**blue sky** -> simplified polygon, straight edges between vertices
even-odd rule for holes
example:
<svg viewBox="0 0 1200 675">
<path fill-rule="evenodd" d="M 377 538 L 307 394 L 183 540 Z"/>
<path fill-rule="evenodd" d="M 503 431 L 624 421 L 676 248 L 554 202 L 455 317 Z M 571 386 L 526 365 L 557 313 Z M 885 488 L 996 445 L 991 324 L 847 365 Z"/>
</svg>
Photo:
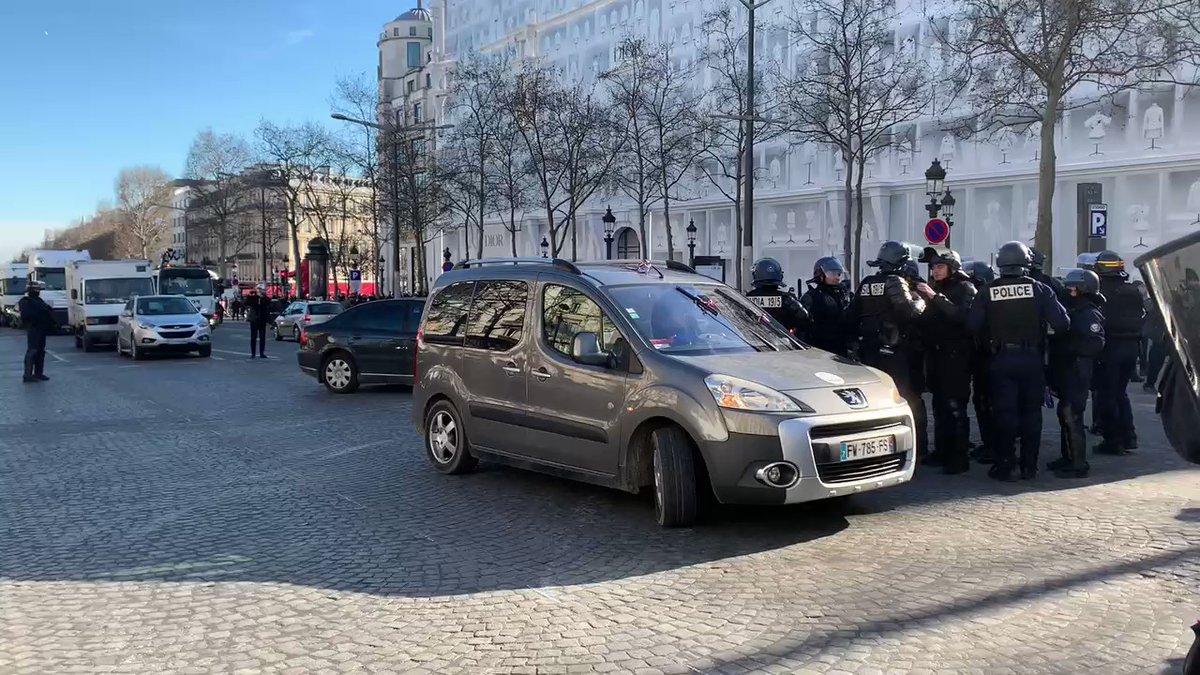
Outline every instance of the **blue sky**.
<svg viewBox="0 0 1200 675">
<path fill-rule="evenodd" d="M 284 123 L 328 119 L 330 94 L 338 77 L 376 71 L 376 37 L 386 22 L 415 5 L 415 1 L 292 2 L 277 0 L 0 0 L 0 177 L 0 256 L 6 257 L 40 240 L 44 228 L 64 226 L 91 213 L 99 201 L 111 199 L 113 181 L 120 167 L 138 164 L 157 165 L 178 176 L 193 135 L 204 127 L 249 134 L 262 118 Z"/>
</svg>

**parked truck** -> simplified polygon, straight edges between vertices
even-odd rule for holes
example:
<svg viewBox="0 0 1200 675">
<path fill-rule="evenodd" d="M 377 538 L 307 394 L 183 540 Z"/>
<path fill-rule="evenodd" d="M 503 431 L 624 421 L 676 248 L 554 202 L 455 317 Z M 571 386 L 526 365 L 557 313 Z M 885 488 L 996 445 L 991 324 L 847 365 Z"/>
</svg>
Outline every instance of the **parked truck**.
<svg viewBox="0 0 1200 675">
<path fill-rule="evenodd" d="M 132 297 L 155 295 L 155 274 L 149 260 L 128 259 L 111 261 L 91 260 L 71 262 L 66 268 L 66 282 L 69 297 L 68 312 L 68 323 L 75 338 L 75 346 L 89 352 L 98 343 L 115 343 L 119 316 L 127 303 Z"/>
<path fill-rule="evenodd" d="M 25 263 L 5 263 L 0 265 L 0 326 L 6 326 L 19 327 L 20 323 L 17 304 L 26 291 L 29 271 L 29 266 Z"/>
<path fill-rule="evenodd" d="M 87 250 L 35 250 L 30 252 L 28 258 L 29 271 L 28 280 L 42 284 L 41 298 L 51 307 L 55 321 L 61 329 L 69 328 L 68 315 L 68 299 L 66 289 L 66 267 L 73 262 L 92 259 Z"/>
</svg>

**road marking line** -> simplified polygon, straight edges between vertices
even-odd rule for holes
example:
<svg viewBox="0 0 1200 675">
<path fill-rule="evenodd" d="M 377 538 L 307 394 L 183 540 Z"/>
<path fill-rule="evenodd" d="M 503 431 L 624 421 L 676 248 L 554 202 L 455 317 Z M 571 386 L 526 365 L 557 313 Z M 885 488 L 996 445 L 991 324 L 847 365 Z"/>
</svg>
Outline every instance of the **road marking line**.
<svg viewBox="0 0 1200 675">
<path fill-rule="evenodd" d="M 229 350 L 217 349 L 214 348 L 212 351 L 224 354 L 229 354 L 237 356 L 241 356 L 247 358 L 251 358 L 247 353 Z M 265 357 L 269 360 L 279 360 L 279 358 L 272 356 Z M 258 356 L 253 358 L 259 358 Z"/>
<path fill-rule="evenodd" d="M 54 352 L 46 349 L 46 353 L 55 359 L 60 362 L 67 362 L 68 360 L 60 356 Z"/>
</svg>

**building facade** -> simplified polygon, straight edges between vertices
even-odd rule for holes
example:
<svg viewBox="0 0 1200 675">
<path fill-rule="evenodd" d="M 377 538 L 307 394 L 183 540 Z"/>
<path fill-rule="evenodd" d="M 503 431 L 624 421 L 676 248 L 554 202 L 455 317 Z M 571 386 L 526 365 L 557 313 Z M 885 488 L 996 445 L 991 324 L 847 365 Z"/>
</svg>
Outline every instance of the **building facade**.
<svg viewBox="0 0 1200 675">
<path fill-rule="evenodd" d="M 1071 267 L 1078 252 L 1109 247 L 1129 257 L 1200 227 L 1200 103 L 1186 85 L 1143 86 L 1063 113 L 1055 138 L 1058 170 L 1054 202 L 1054 263 L 1059 270 Z M 1037 209 L 1039 130 L 1037 124 L 986 134 L 950 134 L 944 121 L 931 116 L 896 130 L 896 143 L 870 161 L 864 185 L 863 255 L 869 260 L 881 242 L 890 238 L 924 243 L 925 170 L 936 157 L 948 170 L 947 182 L 958 201 L 950 244 L 964 256 L 990 261 L 999 245 L 1010 240 L 1033 241 Z M 434 24 L 430 59 L 423 70 L 446 75 L 458 54 L 509 50 L 518 57 L 540 58 L 558 67 L 566 77 L 588 81 L 613 66 L 617 44 L 629 35 L 669 44 L 681 64 L 699 64 L 704 43 L 701 21 L 718 0 L 521 0 L 505 4 L 480 0 L 436 0 L 427 12 Z M 756 146 L 754 256 L 773 256 L 783 264 L 789 281 L 807 278 L 817 257 L 843 254 L 843 226 L 846 210 L 840 160 L 830 148 L 811 143 L 797 145 L 778 142 Z M 724 258 L 730 271 L 736 256 L 733 204 L 711 186 L 698 181 L 689 186 L 692 199 L 674 206 L 671 226 L 679 249 L 690 221 L 697 227 L 696 254 Z M 605 256 L 601 215 L 609 204 L 618 219 L 614 255 L 665 259 L 667 246 L 661 214 L 656 214 L 644 242 L 637 232 L 635 208 L 616 197 L 597 199 L 580 219 L 581 259 Z M 802 52 L 785 31 L 769 27 L 782 19 L 786 3 L 775 3 L 759 11 L 761 50 L 783 69 L 804 67 Z M 894 27 L 894 50 L 916 49 L 935 73 L 946 68 L 933 48 L 928 19 L 915 12 Z M 518 237 L 519 251 L 536 256 L 547 226 L 532 213 Z M 484 255 L 509 255 L 508 233 L 498 224 L 484 236 Z M 1108 207 L 1107 237 L 1088 239 L 1089 209 L 1099 202 Z M 461 232 L 443 238 L 456 260 L 466 251 Z M 703 88 L 711 76 L 702 65 L 696 68 L 697 87 Z M 431 271 L 441 262 L 441 245 L 429 252 Z M 428 94 L 444 97 L 436 77 Z"/>
</svg>

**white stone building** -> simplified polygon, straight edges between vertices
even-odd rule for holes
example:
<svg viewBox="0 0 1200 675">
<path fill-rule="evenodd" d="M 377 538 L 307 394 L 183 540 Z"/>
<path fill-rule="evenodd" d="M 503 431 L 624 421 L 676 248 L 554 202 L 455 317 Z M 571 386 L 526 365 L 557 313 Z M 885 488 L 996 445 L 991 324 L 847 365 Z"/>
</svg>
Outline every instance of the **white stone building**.
<svg viewBox="0 0 1200 675">
<path fill-rule="evenodd" d="M 1054 204 L 1056 268 L 1069 268 L 1078 252 L 1102 243 L 1128 257 L 1200 227 L 1200 103 L 1181 86 L 1165 85 L 1125 92 L 1113 99 L 1064 113 L 1056 134 L 1058 174 Z M 865 188 L 863 255 L 869 260 L 882 239 L 924 242 L 924 171 L 935 157 L 948 167 L 947 181 L 957 200 L 952 246 L 965 256 L 989 260 L 1000 244 L 1011 239 L 1032 241 L 1037 204 L 1036 128 L 962 139 L 947 134 L 934 119 L 925 119 L 902 131 L 903 141 L 869 165 Z M 428 63 L 430 95 L 444 96 L 444 76 L 458 53 L 512 49 L 517 56 L 540 57 L 560 67 L 568 77 L 587 79 L 610 67 L 616 43 L 629 34 L 669 43 L 680 58 L 696 63 L 702 44 L 701 19 L 717 0 L 531 0 L 434 0 L 430 11 L 435 33 Z M 839 164 L 828 150 L 810 145 L 789 149 L 781 143 L 756 147 L 756 163 L 763 175 L 755 184 L 755 256 L 772 256 L 783 262 L 789 281 L 808 277 L 816 257 L 842 253 L 843 200 Z M 673 228 L 679 244 L 690 219 L 698 227 L 697 255 L 716 255 L 732 260 L 736 250 L 731 202 L 697 184 L 697 199 L 673 206 Z M 1098 183 L 1110 217 L 1107 241 L 1090 243 L 1081 233 L 1088 199 L 1080 197 L 1080 186 Z M 614 254 L 643 256 L 647 247 L 638 240 L 633 209 L 614 197 L 610 202 L 619 222 Z M 581 259 L 604 257 L 601 216 L 609 200 L 597 200 L 580 222 Z M 894 29 L 896 49 L 932 43 L 927 22 L 917 13 Z M 792 68 L 797 57 L 784 34 L 767 30 L 761 41 L 768 56 Z M 546 228 L 532 213 L 517 243 L 524 254 L 535 255 Z M 498 225 L 494 236 L 485 236 L 485 254 L 508 255 L 507 233 Z M 652 258 L 666 258 L 666 239 L 658 213 L 649 244 Z M 777 2 L 759 11 L 760 23 L 781 19 L 787 3 Z M 446 242 L 457 260 L 462 249 L 461 234 Z M 430 247 L 431 270 L 441 262 L 438 250 Z"/>
</svg>

